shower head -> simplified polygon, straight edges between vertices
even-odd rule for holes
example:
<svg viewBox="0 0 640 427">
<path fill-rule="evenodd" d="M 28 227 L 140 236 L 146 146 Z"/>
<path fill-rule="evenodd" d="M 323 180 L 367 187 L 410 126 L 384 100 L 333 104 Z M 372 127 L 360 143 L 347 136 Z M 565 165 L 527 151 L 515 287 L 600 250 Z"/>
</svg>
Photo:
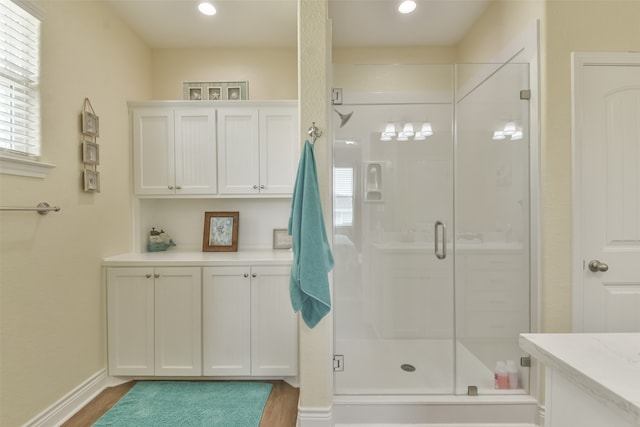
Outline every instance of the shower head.
<svg viewBox="0 0 640 427">
<path fill-rule="evenodd" d="M 333 110 L 339 115 L 341 122 L 339 127 L 341 128 L 345 126 L 346 124 L 350 119 L 353 113 L 353 112 L 348 113 L 344 114 L 341 113 L 336 109 Z"/>
</svg>

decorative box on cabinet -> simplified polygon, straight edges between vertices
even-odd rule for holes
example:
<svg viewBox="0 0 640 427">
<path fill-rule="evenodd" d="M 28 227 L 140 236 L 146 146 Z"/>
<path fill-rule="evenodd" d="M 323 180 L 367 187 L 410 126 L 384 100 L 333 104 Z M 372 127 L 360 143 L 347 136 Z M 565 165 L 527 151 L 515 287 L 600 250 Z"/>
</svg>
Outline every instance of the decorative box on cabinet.
<svg viewBox="0 0 640 427">
<path fill-rule="evenodd" d="M 288 102 L 277 106 L 222 108 L 217 109 L 218 147 L 219 151 L 218 170 L 219 193 L 231 195 L 292 195 L 299 157 L 298 122 L 298 109 L 295 103 Z"/>
<path fill-rule="evenodd" d="M 134 191 L 136 195 L 210 195 L 217 193 L 215 112 L 214 108 L 205 106 L 199 107 L 178 107 L 158 106 L 156 107 L 132 107 Z"/>
<path fill-rule="evenodd" d="M 107 269 L 108 357 L 109 375 L 133 375 L 186 376 L 201 375 L 201 269 L 197 267 L 113 267 Z"/>
<path fill-rule="evenodd" d="M 289 280 L 290 266 L 240 266 L 238 267 L 208 267 L 203 269 L 203 375 L 208 376 L 229 376 L 240 375 L 263 376 L 297 376 L 297 318 L 291 307 L 289 296 Z"/>
</svg>

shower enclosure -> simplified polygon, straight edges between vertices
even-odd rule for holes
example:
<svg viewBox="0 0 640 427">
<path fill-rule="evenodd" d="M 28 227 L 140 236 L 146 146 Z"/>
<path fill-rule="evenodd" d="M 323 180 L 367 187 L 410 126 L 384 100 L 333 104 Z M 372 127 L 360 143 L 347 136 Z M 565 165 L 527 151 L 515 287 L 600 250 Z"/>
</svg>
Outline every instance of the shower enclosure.
<svg viewBox="0 0 640 427">
<path fill-rule="evenodd" d="M 334 380 L 335 395 L 447 395 L 528 394 L 529 370 L 520 360 L 525 355 L 518 347 L 518 334 L 530 331 L 530 207 L 528 64 L 437 65 L 334 65 L 334 87 L 342 89 L 342 103 L 334 106 L 333 172 L 334 176 L 334 352 L 338 360 Z M 494 373 L 499 362 L 504 362 L 505 374 L 497 386 Z"/>
</svg>

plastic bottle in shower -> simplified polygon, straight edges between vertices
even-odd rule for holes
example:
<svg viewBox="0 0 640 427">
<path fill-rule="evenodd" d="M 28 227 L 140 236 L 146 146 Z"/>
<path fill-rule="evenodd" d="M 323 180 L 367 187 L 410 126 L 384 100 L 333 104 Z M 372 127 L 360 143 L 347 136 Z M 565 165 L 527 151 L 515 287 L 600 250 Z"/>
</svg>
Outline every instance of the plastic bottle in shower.
<svg viewBox="0 0 640 427">
<path fill-rule="evenodd" d="M 508 377 L 509 387 L 511 389 L 518 389 L 519 383 L 519 373 L 515 363 L 513 360 L 507 360 L 506 368 Z"/>
<path fill-rule="evenodd" d="M 498 361 L 494 372 L 495 386 L 496 389 L 509 389 L 509 377 L 507 371 L 506 365 L 504 361 Z"/>
</svg>

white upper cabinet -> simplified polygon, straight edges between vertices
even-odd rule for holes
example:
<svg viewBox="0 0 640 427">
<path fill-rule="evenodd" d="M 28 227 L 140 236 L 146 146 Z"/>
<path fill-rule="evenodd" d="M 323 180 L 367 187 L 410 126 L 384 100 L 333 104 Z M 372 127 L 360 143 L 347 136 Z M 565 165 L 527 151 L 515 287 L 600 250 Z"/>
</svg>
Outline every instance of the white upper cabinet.
<svg viewBox="0 0 640 427">
<path fill-rule="evenodd" d="M 219 177 L 221 194 L 250 194 L 259 193 L 259 168 L 260 162 L 258 146 L 259 131 L 258 108 L 225 108 L 218 110 L 217 115 L 218 125 L 219 157 L 218 173 Z"/>
<path fill-rule="evenodd" d="M 233 195 L 281 195 L 288 196 L 292 194 L 299 156 L 298 125 L 298 109 L 296 105 L 289 102 L 285 105 L 257 107 L 240 107 L 220 108 L 217 113 L 219 158 L 218 169 L 219 193 Z"/>
<path fill-rule="evenodd" d="M 133 108 L 133 124 L 134 191 L 136 195 L 207 195 L 216 194 L 216 149 L 215 110 L 209 106 L 195 107 L 174 107 L 160 106 Z"/>
<path fill-rule="evenodd" d="M 260 109 L 259 120 L 260 181 L 260 192 L 268 194 L 283 194 L 292 195 L 299 160 L 300 148 L 298 121 L 298 107 L 270 107 Z"/>
</svg>

